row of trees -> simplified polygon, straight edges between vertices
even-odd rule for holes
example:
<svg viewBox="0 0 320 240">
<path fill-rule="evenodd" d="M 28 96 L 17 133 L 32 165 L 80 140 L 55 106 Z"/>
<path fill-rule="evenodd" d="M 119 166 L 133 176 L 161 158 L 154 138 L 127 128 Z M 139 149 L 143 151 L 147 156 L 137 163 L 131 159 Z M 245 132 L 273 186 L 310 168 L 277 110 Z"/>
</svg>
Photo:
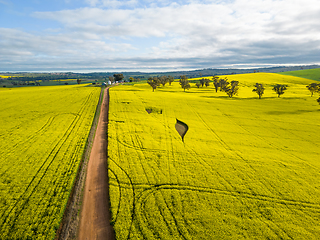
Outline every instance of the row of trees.
<svg viewBox="0 0 320 240">
<path fill-rule="evenodd" d="M 213 78 L 213 84 L 217 93 L 218 90 L 225 92 L 230 98 L 238 94 L 239 86 L 239 82 L 237 81 L 233 81 L 229 82 L 227 78 L 219 79 L 219 77 L 215 76 Z M 180 78 L 179 82 L 181 86 L 184 90 L 190 88 L 190 85 L 188 80 L 186 76 L 180 76 Z M 195 84 L 197 88 L 203 87 L 204 86 L 208 87 L 210 84 L 210 79 L 206 78 L 201 78 L 200 81 Z"/>
<path fill-rule="evenodd" d="M 147 81 L 148 84 L 152 87 L 153 91 L 158 87 L 162 85 L 163 86 L 165 86 L 168 82 L 170 86 L 173 81 L 174 81 L 174 77 L 173 77 L 169 75 L 170 76 L 153 77 L 149 77 Z"/>
<path fill-rule="evenodd" d="M 264 85 L 261 83 L 257 83 L 253 86 L 255 87 L 252 91 L 257 93 L 259 97 L 260 100 L 261 98 L 264 93 L 264 89 L 265 91 Z M 287 85 L 278 84 L 274 86 L 272 90 L 275 91 L 278 96 L 279 98 L 280 96 L 280 95 L 284 94 L 285 90 L 287 90 Z"/>
<path fill-rule="evenodd" d="M 124 75 L 120 73 L 119 74 L 115 74 L 112 76 L 108 76 L 109 81 L 112 83 L 118 82 L 122 82 L 124 78 Z M 135 77 L 129 77 L 129 82 L 139 82 L 142 80 L 138 77 L 134 78 Z M 107 78 L 104 79 L 107 81 Z"/>
<path fill-rule="evenodd" d="M 239 90 L 239 81 L 233 81 L 229 82 L 228 77 L 222 78 L 215 76 L 213 78 L 213 84 L 217 93 L 219 90 L 225 92 L 231 99 L 235 95 L 237 95 Z M 155 77 L 148 79 L 148 84 L 153 88 L 153 92 L 161 84 L 164 86 L 168 81 L 169 79 L 160 77 L 160 78 Z M 284 94 L 288 86 L 283 84 L 276 84 L 272 89 L 279 97 Z M 257 93 L 260 100 L 265 90 L 264 84 L 260 83 L 256 83 L 252 91 Z M 311 92 L 311 97 L 316 92 L 320 94 L 320 83 L 312 83 L 305 87 Z M 185 90 L 191 87 L 190 83 L 187 77 L 184 75 L 180 76 L 179 83 L 181 87 Z M 197 88 L 203 87 L 204 86 L 208 87 L 210 84 L 210 79 L 206 78 L 202 78 L 195 84 Z M 174 80 L 170 75 L 170 86 Z M 320 105 L 320 97 L 316 100 Z"/>
</svg>

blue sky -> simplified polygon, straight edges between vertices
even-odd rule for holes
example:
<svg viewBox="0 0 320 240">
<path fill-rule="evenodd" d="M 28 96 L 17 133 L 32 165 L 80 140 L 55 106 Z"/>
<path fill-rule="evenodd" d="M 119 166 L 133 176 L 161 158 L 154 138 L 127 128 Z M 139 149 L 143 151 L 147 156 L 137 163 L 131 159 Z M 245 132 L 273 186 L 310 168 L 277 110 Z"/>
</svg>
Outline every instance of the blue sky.
<svg viewBox="0 0 320 240">
<path fill-rule="evenodd" d="M 69 71 L 82 72 L 105 71 L 165 71 L 210 68 L 233 68 L 304 64 L 320 64 L 320 7 L 319 0 L 197 0 L 180 1 L 158 0 L 56 0 L 52 1 L 34 0 L 0 0 L 0 71 Z"/>
</svg>

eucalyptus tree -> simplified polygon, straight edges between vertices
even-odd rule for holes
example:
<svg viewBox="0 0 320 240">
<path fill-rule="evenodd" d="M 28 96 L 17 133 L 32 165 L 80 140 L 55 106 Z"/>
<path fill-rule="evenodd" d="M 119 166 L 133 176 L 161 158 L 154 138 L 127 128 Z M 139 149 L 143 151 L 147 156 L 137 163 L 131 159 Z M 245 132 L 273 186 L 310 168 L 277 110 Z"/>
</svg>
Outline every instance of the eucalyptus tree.
<svg viewBox="0 0 320 240">
<path fill-rule="evenodd" d="M 121 82 L 124 77 L 122 73 L 118 73 L 120 74 L 115 74 L 113 75 L 115 80 L 116 81 Z"/>
<path fill-rule="evenodd" d="M 184 75 L 182 76 L 180 76 L 180 78 L 179 83 L 184 90 L 185 91 L 186 89 L 190 89 L 190 84 L 187 77 Z"/>
<path fill-rule="evenodd" d="M 252 90 L 252 91 L 257 93 L 259 97 L 260 100 L 261 98 L 264 93 L 265 88 L 264 88 L 263 84 L 259 83 L 256 83 L 255 85 L 255 89 Z"/>
<path fill-rule="evenodd" d="M 108 77 L 110 82 L 113 83 L 115 82 L 114 77 L 112 76 L 110 76 Z"/>
<path fill-rule="evenodd" d="M 220 85 L 219 77 L 215 76 L 213 76 L 213 84 L 217 93 L 218 90 Z"/>
<path fill-rule="evenodd" d="M 154 93 L 155 88 L 156 89 L 159 85 L 160 87 L 160 82 L 159 78 L 155 77 L 151 78 L 153 77 L 149 77 L 147 82 L 152 88 Z"/>
<path fill-rule="evenodd" d="M 204 82 L 206 87 L 208 87 L 210 84 L 210 79 L 206 78 L 205 77 Z"/>
<path fill-rule="evenodd" d="M 162 85 L 165 86 L 165 85 L 168 81 L 168 77 L 163 75 L 163 76 L 160 77 L 159 80 Z"/>
<path fill-rule="evenodd" d="M 311 93 L 311 97 L 313 96 L 314 92 L 320 92 L 320 84 L 316 83 L 312 83 L 306 86 L 307 88 Z"/>
<path fill-rule="evenodd" d="M 174 82 L 174 77 L 169 75 L 168 78 L 169 85 L 171 85 L 172 82 Z"/>
<path fill-rule="evenodd" d="M 239 86 L 239 82 L 237 81 L 231 81 L 231 83 L 227 82 L 226 83 L 222 89 L 225 93 L 226 92 L 229 97 L 232 98 L 233 96 L 238 94 Z"/>
<path fill-rule="evenodd" d="M 201 80 L 200 78 L 200 83 L 202 87 L 204 86 L 205 82 L 204 78 L 202 78 Z"/>
<path fill-rule="evenodd" d="M 220 91 L 224 91 L 223 90 L 229 83 L 227 77 L 223 78 L 225 79 L 220 79 L 219 83 Z"/>
<path fill-rule="evenodd" d="M 278 96 L 279 97 L 284 94 L 285 90 L 287 90 L 287 85 L 278 84 L 274 86 L 272 90 L 276 92 Z"/>
</svg>

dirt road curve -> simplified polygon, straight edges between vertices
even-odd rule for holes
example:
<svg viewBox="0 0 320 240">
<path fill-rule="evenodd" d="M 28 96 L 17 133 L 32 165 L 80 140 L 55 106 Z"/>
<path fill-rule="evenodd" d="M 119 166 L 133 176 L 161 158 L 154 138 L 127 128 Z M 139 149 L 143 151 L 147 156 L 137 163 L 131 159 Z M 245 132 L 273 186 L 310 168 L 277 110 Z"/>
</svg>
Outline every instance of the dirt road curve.
<svg viewBox="0 0 320 240">
<path fill-rule="evenodd" d="M 107 133 L 108 113 L 109 93 L 109 89 L 105 89 L 105 92 L 99 120 L 88 164 L 86 181 L 85 183 L 83 203 L 81 214 L 80 225 L 78 236 L 79 240 L 91 240 L 102 239 L 104 240 L 115 239 L 113 230 L 110 224 L 109 199 L 108 184 L 107 159 L 107 138 L 106 131 Z"/>
</svg>

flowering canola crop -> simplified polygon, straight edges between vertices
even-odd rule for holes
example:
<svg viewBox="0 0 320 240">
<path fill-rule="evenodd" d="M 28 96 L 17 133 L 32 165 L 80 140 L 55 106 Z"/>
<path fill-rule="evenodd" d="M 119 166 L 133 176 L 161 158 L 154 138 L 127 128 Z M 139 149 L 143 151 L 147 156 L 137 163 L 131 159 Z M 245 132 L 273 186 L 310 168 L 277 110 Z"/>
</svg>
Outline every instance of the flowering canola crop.
<svg viewBox="0 0 320 240">
<path fill-rule="evenodd" d="M 96 109 L 101 88 L 89 87 L 84 85 L 70 86 L 38 87 L 6 89 L 0 90 L 0 207 L 0 239 L 53 239 L 58 228 L 80 163 Z"/>
<path fill-rule="evenodd" d="M 234 80 L 240 83 L 239 95 L 231 98 L 219 90 L 216 94 L 213 86 L 198 88 L 194 86 L 184 92 L 177 82 L 157 88 L 154 93 L 149 85 L 143 84 L 115 87 L 110 90 L 110 103 L 108 141 L 108 157 L 110 193 L 112 221 L 117 239 L 316 239 L 320 234 L 320 144 L 319 105 L 310 95 L 305 86 L 313 81 L 300 78 L 275 74 L 258 73 L 227 76 L 230 81 Z M 272 89 L 272 84 L 288 84 L 288 90 L 279 99 Z M 177 119 L 189 126 L 183 142 L 175 127 Z M 252 90 L 256 82 L 265 84 L 265 93 L 261 100 Z"/>
</svg>

